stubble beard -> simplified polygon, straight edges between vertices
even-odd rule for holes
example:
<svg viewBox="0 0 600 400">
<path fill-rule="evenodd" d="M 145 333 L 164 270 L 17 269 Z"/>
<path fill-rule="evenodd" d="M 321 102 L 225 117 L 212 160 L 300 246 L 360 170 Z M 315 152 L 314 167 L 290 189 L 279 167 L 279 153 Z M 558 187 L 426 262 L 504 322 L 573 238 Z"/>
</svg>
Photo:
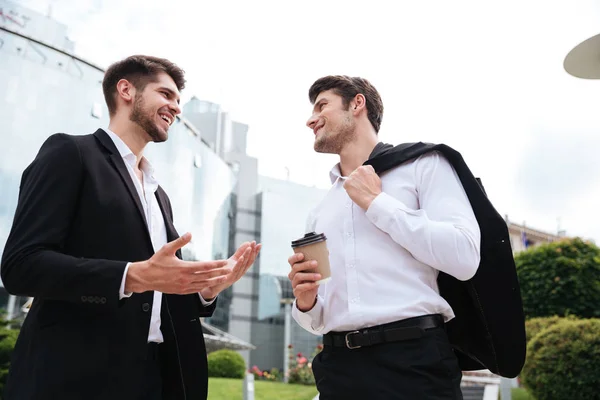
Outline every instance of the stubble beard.
<svg viewBox="0 0 600 400">
<path fill-rule="evenodd" d="M 336 154 L 340 154 L 343 148 L 349 143 L 353 141 L 356 136 L 356 127 L 354 122 L 349 116 L 345 116 L 343 120 L 340 123 L 338 127 L 335 127 L 331 130 L 321 133 L 316 139 L 314 143 L 314 150 L 319 153 Z"/>
<path fill-rule="evenodd" d="M 159 143 L 167 140 L 168 134 L 161 131 L 161 129 L 157 126 L 152 117 L 152 112 L 145 107 L 145 103 L 141 95 L 136 95 L 133 108 L 130 116 L 130 120 L 142 128 L 148 135 L 153 142 Z"/>
</svg>

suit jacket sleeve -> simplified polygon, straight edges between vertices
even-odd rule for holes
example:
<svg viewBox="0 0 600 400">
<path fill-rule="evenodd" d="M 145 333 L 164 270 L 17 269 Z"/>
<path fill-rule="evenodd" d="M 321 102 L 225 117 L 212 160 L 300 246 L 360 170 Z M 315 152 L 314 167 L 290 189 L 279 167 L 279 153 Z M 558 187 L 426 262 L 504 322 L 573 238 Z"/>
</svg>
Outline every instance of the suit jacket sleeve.
<svg viewBox="0 0 600 400">
<path fill-rule="evenodd" d="M 75 140 L 64 133 L 51 136 L 42 146 L 37 156 L 24 172 L 22 177 L 17 207 L 12 227 L 3 254 L 1 266 L 1 276 L 6 289 L 10 294 L 74 302 L 92 307 L 116 307 L 119 303 L 119 289 L 127 261 L 122 261 L 79 258 L 65 254 L 65 246 L 78 204 L 80 188 L 84 177 L 84 167 L 79 149 Z M 100 301 L 86 301 L 89 297 Z"/>
</svg>

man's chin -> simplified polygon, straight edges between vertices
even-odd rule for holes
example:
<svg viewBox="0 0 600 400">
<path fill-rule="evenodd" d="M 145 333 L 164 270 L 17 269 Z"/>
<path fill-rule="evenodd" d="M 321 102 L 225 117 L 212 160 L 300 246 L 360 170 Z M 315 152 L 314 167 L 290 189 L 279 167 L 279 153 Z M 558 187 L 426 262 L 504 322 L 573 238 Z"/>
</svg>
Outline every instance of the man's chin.
<svg viewBox="0 0 600 400">
<path fill-rule="evenodd" d="M 337 152 L 330 148 L 326 146 L 320 145 L 316 143 L 315 142 L 314 148 L 315 152 L 319 153 L 328 154 L 337 154 Z"/>
<path fill-rule="evenodd" d="M 153 132 L 149 135 L 153 143 L 160 143 L 165 142 L 168 138 L 168 131 L 164 132 L 165 131 L 156 130 L 158 131 Z"/>
</svg>

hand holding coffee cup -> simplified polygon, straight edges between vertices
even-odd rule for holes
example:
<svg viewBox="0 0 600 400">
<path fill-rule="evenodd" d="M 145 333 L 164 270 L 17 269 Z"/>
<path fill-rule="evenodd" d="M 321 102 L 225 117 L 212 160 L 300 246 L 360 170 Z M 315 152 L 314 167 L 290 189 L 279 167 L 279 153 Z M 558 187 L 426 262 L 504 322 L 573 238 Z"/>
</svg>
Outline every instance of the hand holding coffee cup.
<svg viewBox="0 0 600 400">
<path fill-rule="evenodd" d="M 326 245 L 326 238 L 324 234 L 317 234 L 312 232 L 307 234 L 302 238 L 292 242 L 292 247 L 295 253 L 288 260 L 292 270 L 288 276 L 292 284 L 294 295 L 296 298 L 296 305 L 300 311 L 308 311 L 314 307 L 318 290 L 318 285 L 325 283 L 331 279 L 329 260 L 329 254 Z"/>
</svg>

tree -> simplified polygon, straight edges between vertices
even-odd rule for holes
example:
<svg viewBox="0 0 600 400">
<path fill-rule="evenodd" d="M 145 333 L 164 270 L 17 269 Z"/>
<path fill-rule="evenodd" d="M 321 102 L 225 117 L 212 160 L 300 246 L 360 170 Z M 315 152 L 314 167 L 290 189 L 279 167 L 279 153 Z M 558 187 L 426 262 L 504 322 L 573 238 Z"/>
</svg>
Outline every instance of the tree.
<svg viewBox="0 0 600 400">
<path fill-rule="evenodd" d="M 593 244 L 578 238 L 574 238 L 546 244 L 521 252 L 515 256 L 515 261 L 520 284 L 525 314 L 527 318 L 552 316 L 556 315 L 561 316 L 574 315 L 585 318 L 600 317 L 600 252 L 600 248 Z"/>
</svg>

